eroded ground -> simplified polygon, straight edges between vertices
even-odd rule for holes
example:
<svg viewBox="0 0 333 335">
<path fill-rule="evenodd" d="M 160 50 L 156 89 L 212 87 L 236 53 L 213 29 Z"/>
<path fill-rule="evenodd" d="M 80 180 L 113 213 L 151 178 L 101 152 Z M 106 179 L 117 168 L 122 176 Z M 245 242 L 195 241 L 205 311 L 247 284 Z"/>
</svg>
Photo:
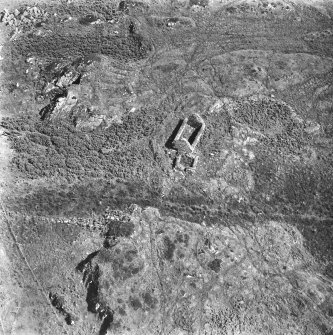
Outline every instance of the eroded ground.
<svg viewBox="0 0 333 335">
<path fill-rule="evenodd" d="M 6 212 L 4 231 L 8 246 L 4 262 L 12 265 L 3 278 L 13 277 L 12 303 L 3 295 L 2 333 L 29 334 L 331 334 L 333 325 L 332 209 L 333 181 L 332 149 L 333 59 L 332 8 L 318 4 L 314 6 L 286 1 L 231 1 L 223 3 L 190 0 L 170 4 L 127 1 L 116 3 L 92 2 L 44 3 L 34 6 L 19 5 L 2 13 L 2 25 L 9 37 L 2 50 L 2 109 L 7 118 L 2 118 L 2 128 L 13 151 L 10 179 L 4 185 L 3 208 Z M 174 168 L 175 153 L 170 144 L 180 121 L 194 113 L 201 115 L 206 127 L 195 150 L 199 162 L 193 173 L 183 172 Z"/>
</svg>

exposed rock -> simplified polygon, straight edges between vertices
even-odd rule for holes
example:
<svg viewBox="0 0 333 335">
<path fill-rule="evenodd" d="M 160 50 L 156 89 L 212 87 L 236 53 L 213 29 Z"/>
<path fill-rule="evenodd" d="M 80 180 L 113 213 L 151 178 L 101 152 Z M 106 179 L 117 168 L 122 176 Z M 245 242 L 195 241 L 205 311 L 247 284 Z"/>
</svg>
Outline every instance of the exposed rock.
<svg viewBox="0 0 333 335">
<path fill-rule="evenodd" d="M 121 2 L 120 0 L 118 7 L 118 11 L 123 12 L 124 12 L 127 14 L 138 11 L 141 12 L 147 11 L 149 8 L 149 4 L 145 2 L 141 1 L 129 0 L 122 0 Z"/>
<path fill-rule="evenodd" d="M 11 40 L 18 38 L 20 33 L 30 30 L 33 27 L 41 24 L 47 21 L 49 16 L 47 12 L 35 6 L 33 7 L 28 6 L 24 7 L 19 9 L 21 10 L 15 9 L 12 13 L 6 9 L 1 12 L 0 15 L 1 22 L 2 22 L 6 25 L 11 26 L 15 32 L 12 36 Z"/>
<path fill-rule="evenodd" d="M 74 325 L 76 320 L 78 319 L 78 318 L 67 311 L 65 305 L 65 299 L 61 296 L 60 296 L 56 293 L 51 293 L 50 291 L 49 296 L 49 298 L 51 302 L 51 303 L 58 311 L 61 314 L 65 317 L 65 320 L 68 325 Z"/>
<path fill-rule="evenodd" d="M 158 27 L 164 27 L 177 29 L 192 28 L 196 27 L 195 21 L 192 18 L 180 16 L 176 17 L 170 17 L 156 16 L 152 16 L 147 20 L 149 21 L 151 25 L 155 25 Z"/>
<path fill-rule="evenodd" d="M 287 1 L 257 0 L 247 1 L 245 0 L 229 1 L 222 3 L 216 0 L 210 0 L 210 6 L 214 9 L 219 9 L 223 8 L 228 14 L 233 15 L 245 15 L 243 14 L 252 15 L 271 15 L 282 14 L 286 15 L 287 14 L 294 13 L 296 9 L 296 5 Z"/>
<path fill-rule="evenodd" d="M 309 134 L 318 135 L 320 133 L 321 127 L 318 123 L 312 122 L 307 122 L 306 126 L 304 130 L 305 132 Z"/>
<path fill-rule="evenodd" d="M 190 0 L 189 3 L 190 6 L 194 6 L 207 7 L 209 4 L 209 0 Z"/>
<path fill-rule="evenodd" d="M 58 97 L 48 105 L 45 107 L 40 111 L 41 119 L 44 120 L 49 119 L 53 120 L 57 118 L 68 118 L 69 115 L 72 110 L 77 103 L 77 98 L 73 92 L 68 92 L 67 96 L 62 96 Z"/>
<path fill-rule="evenodd" d="M 118 238 L 118 243 L 108 249 L 102 248 L 89 259 L 89 277 L 96 286 L 94 291 L 99 293 L 90 301 L 95 301 L 88 309 L 94 312 L 100 310 L 103 303 L 110 310 L 114 311 L 111 328 L 113 324 L 126 325 L 129 331 L 139 334 L 154 334 L 162 328 L 173 334 L 192 329 L 200 332 L 204 329 L 216 332 L 221 329 L 221 321 L 229 329 L 238 329 L 240 320 L 244 331 L 259 334 L 262 320 L 266 320 L 275 331 L 291 322 L 291 316 L 284 313 L 278 321 L 269 314 L 270 309 L 260 309 L 261 303 L 274 303 L 276 309 L 284 309 L 296 299 L 303 300 L 302 306 L 296 307 L 295 313 L 301 313 L 305 324 L 299 326 L 302 330 L 309 322 L 313 322 L 323 303 L 330 295 L 330 285 L 316 272 L 313 259 L 304 247 L 302 235 L 288 223 L 276 221 L 266 221 L 249 225 L 243 224 L 228 227 L 207 227 L 171 218 L 161 217 L 156 209 L 148 208 L 141 213 L 132 214 L 130 221 L 134 228 L 130 233 Z M 222 311 L 233 314 L 233 320 L 221 315 Z M 255 305 L 258 310 L 254 323 L 252 311 Z M 91 271 L 97 271 L 99 280 Z"/>
</svg>

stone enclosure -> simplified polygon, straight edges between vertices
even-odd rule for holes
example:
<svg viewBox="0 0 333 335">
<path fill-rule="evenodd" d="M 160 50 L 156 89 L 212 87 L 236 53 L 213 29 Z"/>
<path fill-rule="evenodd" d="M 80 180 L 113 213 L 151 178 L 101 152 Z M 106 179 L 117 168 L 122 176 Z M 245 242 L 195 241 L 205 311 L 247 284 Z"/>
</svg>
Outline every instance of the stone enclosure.
<svg viewBox="0 0 333 335">
<path fill-rule="evenodd" d="M 182 120 L 179 128 L 175 135 L 173 140 L 171 144 L 171 149 L 176 150 L 176 156 L 174 162 L 174 168 L 181 171 L 188 172 L 193 172 L 196 168 L 198 161 L 198 156 L 195 152 L 197 146 L 204 132 L 206 126 L 204 121 L 200 115 L 195 113 L 187 117 Z"/>
</svg>

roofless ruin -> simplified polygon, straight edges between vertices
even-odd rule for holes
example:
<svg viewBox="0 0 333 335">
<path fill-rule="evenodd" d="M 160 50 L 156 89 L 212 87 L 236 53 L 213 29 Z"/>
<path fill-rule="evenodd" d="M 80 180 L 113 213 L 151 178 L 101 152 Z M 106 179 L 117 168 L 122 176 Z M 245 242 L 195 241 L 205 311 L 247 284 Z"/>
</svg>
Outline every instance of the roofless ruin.
<svg viewBox="0 0 333 335">
<path fill-rule="evenodd" d="M 172 141 L 170 141 L 169 146 L 171 149 L 176 150 L 176 156 L 174 162 L 174 168 L 181 171 L 192 172 L 195 170 L 198 162 L 198 155 L 195 154 L 195 150 L 198 144 L 205 129 L 205 125 L 204 121 L 199 114 L 195 113 L 184 119 L 180 121 L 173 136 L 174 136 Z"/>
</svg>

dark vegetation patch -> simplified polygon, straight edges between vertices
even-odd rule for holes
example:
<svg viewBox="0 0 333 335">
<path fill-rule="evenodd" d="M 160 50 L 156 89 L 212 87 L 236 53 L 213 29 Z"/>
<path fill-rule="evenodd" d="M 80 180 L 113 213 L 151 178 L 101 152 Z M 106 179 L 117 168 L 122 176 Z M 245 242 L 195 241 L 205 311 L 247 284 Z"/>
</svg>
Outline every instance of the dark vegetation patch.
<svg viewBox="0 0 333 335">
<path fill-rule="evenodd" d="M 41 146 L 47 147 L 51 146 L 51 141 L 50 137 L 47 136 L 43 134 L 37 133 L 28 133 L 26 139 L 27 137 L 27 140 L 36 144 L 43 145 Z"/>
<path fill-rule="evenodd" d="M 279 134 L 269 135 L 260 142 L 263 144 L 273 152 L 277 155 L 289 153 L 290 154 L 299 154 L 304 147 L 309 144 L 311 137 L 306 134 L 298 127 L 293 128 L 293 126 L 286 129 Z"/>
<path fill-rule="evenodd" d="M 283 191 L 285 199 L 295 210 L 303 211 L 310 208 L 314 205 L 316 195 L 320 192 L 319 187 L 319 180 L 320 176 L 318 173 L 316 168 L 307 167 L 303 166 L 294 166 L 291 171 L 287 173 L 286 177 L 285 186 Z"/>
<path fill-rule="evenodd" d="M 138 310 L 140 307 L 140 309 L 142 308 L 142 304 L 139 298 L 135 297 L 132 297 L 132 295 L 129 299 L 129 304 L 134 310 Z"/>
<path fill-rule="evenodd" d="M 124 20 L 124 14 L 116 10 L 116 4 L 100 1 L 93 1 L 88 3 L 76 4 L 72 3 L 65 6 L 60 4 L 55 4 L 51 6 L 45 5 L 45 10 L 48 12 L 47 21 L 43 23 L 43 29 L 39 32 L 33 27 L 31 27 L 17 38 L 10 43 L 12 52 L 17 55 L 21 55 L 26 58 L 30 56 L 36 56 L 43 59 L 56 60 L 72 58 L 79 56 L 84 56 L 93 53 L 99 53 L 113 57 L 125 61 L 145 58 L 151 50 L 151 46 L 149 42 L 133 28 L 133 24 L 126 27 L 121 27 L 126 31 L 119 31 L 119 27 L 112 24 L 107 24 L 104 22 L 112 20 L 112 23 L 117 23 Z M 95 20 L 102 20 L 103 24 L 91 25 Z M 73 22 L 68 18 L 74 18 Z M 117 30 L 118 34 L 113 33 Z M 67 21 L 66 25 L 63 21 Z"/>
<path fill-rule="evenodd" d="M 173 260 L 174 252 L 176 248 L 175 244 L 174 244 L 168 236 L 165 236 L 163 240 L 164 244 L 164 256 L 166 260 L 171 261 Z"/>
<path fill-rule="evenodd" d="M 111 220 L 113 221 L 108 222 L 108 230 L 106 234 L 107 237 L 117 238 L 120 237 L 128 237 L 132 235 L 134 231 L 134 224 L 131 222 L 117 221 Z"/>
<path fill-rule="evenodd" d="M 291 116 L 292 111 L 290 107 L 279 101 L 267 98 L 261 99 L 252 98 L 242 101 L 237 101 L 237 106 L 233 111 L 233 116 L 232 118 L 235 122 L 247 125 L 254 130 L 262 132 L 266 137 L 260 141 L 262 144 L 279 154 L 283 152 L 298 153 L 301 148 L 308 143 L 311 137 L 306 134 L 303 129 L 303 125 L 294 120 Z"/>
<path fill-rule="evenodd" d="M 155 309 L 156 306 L 158 302 L 158 300 L 148 292 L 144 292 L 143 294 L 142 292 L 142 297 L 145 304 L 148 308 L 149 309 Z"/>
<path fill-rule="evenodd" d="M 132 113 L 125 117 L 123 124 L 113 124 L 106 130 L 100 130 L 89 132 L 79 131 L 72 125 L 60 120 L 56 122 L 43 122 L 30 117 L 22 118 L 7 118 L 1 124 L 6 130 L 11 141 L 11 145 L 17 153 L 12 162 L 17 171 L 27 178 L 32 178 L 58 176 L 63 177 L 69 180 L 84 179 L 91 177 L 102 177 L 137 178 L 141 179 L 145 176 L 149 176 L 154 166 L 158 168 L 162 166 L 161 162 L 165 159 L 162 150 L 153 139 L 157 134 L 165 116 L 152 109 L 146 109 L 136 113 Z M 111 148 L 110 152 L 103 153 L 103 147 Z"/>
<path fill-rule="evenodd" d="M 305 42 L 310 51 L 315 54 L 323 55 L 328 57 L 332 57 L 333 40 L 331 36 L 326 36 L 328 37 L 312 38 L 307 38 L 306 37 Z"/>
<path fill-rule="evenodd" d="M 110 56 L 116 59 L 123 60 L 138 60 L 146 58 L 151 49 L 149 42 L 141 35 L 134 33 L 127 36 L 119 36 L 112 34 L 114 32 L 104 27 L 93 26 L 86 29 L 88 31 L 72 33 L 58 32 L 50 36 L 41 36 L 29 35 L 12 43 L 13 47 L 17 54 L 27 57 L 35 56 L 47 59 L 65 59 L 86 56 L 90 54 L 97 53 Z"/>
<path fill-rule="evenodd" d="M 128 250 L 127 252 L 126 250 L 125 257 L 126 261 L 131 262 L 132 262 L 135 257 L 136 259 L 137 253 L 138 255 L 137 250 Z"/>
<path fill-rule="evenodd" d="M 332 200 L 333 194 L 332 187 L 333 189 L 332 167 L 323 164 L 312 167 L 296 166 L 288 173 L 283 192 L 284 201 L 289 204 L 295 213 L 311 212 L 321 216 L 332 217 L 333 213 L 333 207 Z"/>
<path fill-rule="evenodd" d="M 93 212 L 98 214 L 102 214 L 108 206 L 115 208 L 123 209 L 132 203 L 136 203 L 141 206 L 148 206 L 157 205 L 156 201 L 156 197 L 143 182 L 131 181 L 108 182 L 103 179 L 93 179 L 88 182 L 82 183 L 76 183 L 70 186 L 64 184 L 59 186 L 57 190 L 46 187 L 37 188 L 33 193 L 18 198 L 9 205 L 12 209 L 20 212 L 23 211 L 27 213 L 35 213 L 38 215 L 52 215 L 75 216 L 88 215 Z M 127 192 L 131 191 L 125 198 L 123 194 L 124 190 Z"/>
<path fill-rule="evenodd" d="M 214 260 L 208 263 L 208 267 L 212 270 L 217 273 L 220 271 L 221 260 L 219 259 L 214 259 Z"/>
<path fill-rule="evenodd" d="M 299 217 L 291 217 L 291 219 L 299 230 L 300 230 L 305 240 L 305 244 L 311 254 L 315 256 L 318 261 L 323 267 L 323 272 L 328 276 L 333 279 L 333 246 L 332 242 L 333 236 L 333 219 L 325 219 L 323 220 L 316 216 L 305 218 L 306 217 L 301 218 Z"/>
<path fill-rule="evenodd" d="M 134 225 L 133 223 L 129 221 L 125 221 L 107 220 L 106 223 L 107 227 L 107 231 L 104 235 L 105 238 L 104 243 L 104 247 L 108 249 L 109 248 L 111 248 L 118 243 L 119 237 L 129 237 L 133 234 L 134 230 Z M 132 261 L 131 260 L 134 256 L 131 251 L 127 251 L 129 252 L 125 255 L 125 257 L 128 261 Z"/>
<path fill-rule="evenodd" d="M 134 12 L 139 13 L 145 12 L 149 9 L 149 5 L 147 3 L 140 1 L 127 0 L 123 0 L 119 2 L 118 9 L 119 11 L 124 13 L 126 14 L 130 14 Z"/>
<path fill-rule="evenodd" d="M 268 207 L 270 212 L 282 213 L 286 215 L 307 213 L 321 216 L 332 217 L 333 213 L 332 199 L 333 195 L 332 191 L 333 185 L 333 169 L 329 161 L 318 161 L 314 164 L 303 164 L 300 162 L 295 162 L 286 167 L 283 162 L 284 158 L 272 150 L 267 149 L 257 152 L 255 161 L 251 165 L 255 179 L 255 188 L 252 193 L 251 202 L 251 206 L 263 209 Z M 265 200 L 267 195 L 270 200 Z"/>
<path fill-rule="evenodd" d="M 213 153 L 215 155 L 219 155 L 224 148 L 223 143 L 224 139 L 231 134 L 231 119 L 228 113 L 221 113 L 217 114 L 212 114 L 205 120 L 206 124 L 206 128 L 204 133 L 199 143 L 198 148 L 206 157 L 209 157 L 209 154 Z"/>
<path fill-rule="evenodd" d="M 142 269 L 143 265 L 141 264 L 134 264 L 137 257 L 137 250 L 131 249 L 124 251 L 115 245 L 111 248 L 104 248 L 100 249 L 96 255 L 95 259 L 100 266 L 104 265 L 108 268 L 112 267 L 112 276 L 116 279 L 122 281 L 126 280 L 135 275 L 139 273 Z M 109 284 L 103 281 L 102 285 L 105 287 L 109 286 Z M 82 265 L 79 266 L 82 268 Z"/>
<path fill-rule="evenodd" d="M 251 162 L 250 167 L 254 173 L 255 187 L 255 193 L 265 193 L 270 194 L 272 191 L 275 192 L 280 188 L 283 181 L 279 180 L 278 171 L 280 163 L 279 160 L 279 156 L 274 152 L 265 147 L 256 152 L 256 158 L 254 162 Z"/>
<path fill-rule="evenodd" d="M 184 220 L 199 222 L 206 220 L 208 221 L 212 220 L 211 222 L 215 221 L 214 217 L 215 217 L 216 212 L 210 211 L 207 206 L 214 208 L 216 205 L 204 196 L 199 196 L 195 194 L 186 194 L 181 190 L 175 190 L 169 195 L 167 199 L 164 199 L 163 203 L 158 204 L 158 206 L 165 215 L 172 215 L 180 218 Z M 219 220 L 217 216 L 215 220 Z"/>
<path fill-rule="evenodd" d="M 229 201 L 219 206 L 205 202 L 204 198 L 193 199 L 188 197 L 180 203 L 176 200 L 172 200 L 166 199 L 163 201 L 153 192 L 146 183 L 135 181 L 118 181 L 108 182 L 103 179 L 93 179 L 88 182 L 82 183 L 76 183 L 70 186 L 65 184 L 59 185 L 57 189 L 46 187 L 40 187 L 30 194 L 22 196 L 17 198 L 8 205 L 12 211 L 21 212 L 44 216 L 76 216 L 80 217 L 89 215 L 93 212 L 99 215 L 103 215 L 107 207 L 116 209 L 127 210 L 128 206 L 134 203 L 142 207 L 151 206 L 158 208 L 162 215 L 171 216 L 192 222 L 200 223 L 204 221 L 207 225 L 218 224 L 223 224 L 225 226 L 232 225 L 237 221 L 240 225 L 240 221 L 253 221 L 253 213 L 251 208 L 246 205 L 241 206 L 239 202 L 232 203 Z M 121 231 L 111 228 L 111 234 L 129 234 L 131 231 L 131 224 L 119 227 Z M 117 238 L 106 236 L 104 248 L 112 248 L 116 242 Z M 179 238 L 186 244 L 187 238 L 184 236 Z M 67 235 L 70 240 L 72 235 L 75 239 L 75 233 Z M 272 213 L 272 208 L 270 207 L 269 213 Z M 63 228 L 66 233 L 65 223 Z M 127 195 L 123 196 L 124 190 Z"/>
<path fill-rule="evenodd" d="M 175 217 L 189 222 L 204 223 L 208 226 L 215 225 L 232 226 L 237 222 L 242 225 L 245 221 L 249 222 L 253 222 L 253 213 L 251 208 L 247 205 L 242 205 L 237 201 L 233 202 L 229 201 L 225 201 L 223 205 L 207 205 L 207 203 L 198 201 L 196 205 L 193 204 L 187 205 L 183 203 L 179 204 L 178 202 L 165 201 L 165 202 L 154 205 L 159 208 L 162 215 Z"/>
<path fill-rule="evenodd" d="M 60 3 L 56 3 L 51 6 L 47 4 L 44 5 L 46 10 L 50 13 L 56 13 L 60 20 L 68 16 L 77 17 L 84 17 L 89 15 L 93 15 L 97 16 L 102 19 L 107 20 L 114 18 L 117 14 L 117 7 L 115 3 L 110 1 L 98 0 L 92 0 L 88 2 L 83 1 L 79 2 L 71 2 L 64 5 Z"/>
</svg>

